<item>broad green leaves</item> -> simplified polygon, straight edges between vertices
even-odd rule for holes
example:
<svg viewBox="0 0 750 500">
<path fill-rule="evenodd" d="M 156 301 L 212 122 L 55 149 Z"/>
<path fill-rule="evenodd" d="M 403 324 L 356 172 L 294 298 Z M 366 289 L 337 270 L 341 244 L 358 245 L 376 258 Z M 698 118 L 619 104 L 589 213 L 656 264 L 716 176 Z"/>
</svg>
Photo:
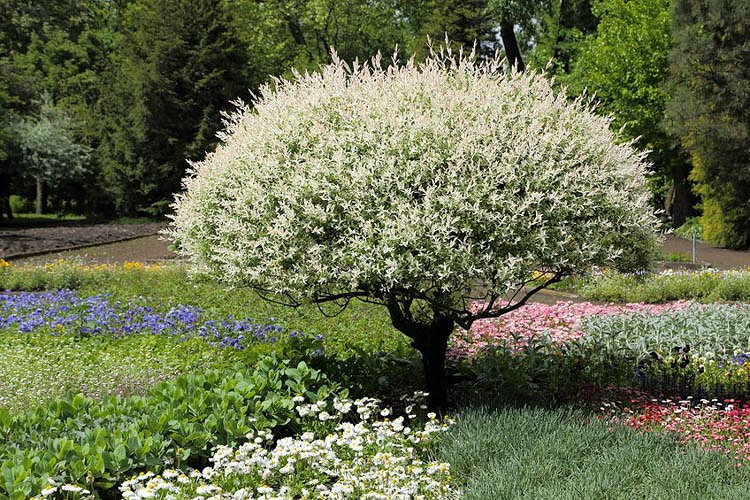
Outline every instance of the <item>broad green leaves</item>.
<svg viewBox="0 0 750 500">
<path fill-rule="evenodd" d="M 273 356 L 258 362 L 253 371 L 239 365 L 233 369 L 179 377 L 174 382 L 157 384 L 143 397 L 120 398 L 111 395 L 99 401 L 74 393 L 34 410 L 12 416 L 6 411 L 0 410 L 0 477 L 0 494 L 15 498 L 29 498 L 48 485 L 48 477 L 59 483 L 85 485 L 91 490 L 106 491 L 137 470 L 161 471 L 167 459 L 178 465 L 186 463 L 200 464 L 216 445 L 238 444 L 251 431 L 277 429 L 282 433 L 301 431 L 300 417 L 295 411 L 294 397 L 304 393 L 308 401 L 315 402 L 332 394 L 346 398 L 348 392 L 331 383 L 319 372 L 302 363 L 294 366 Z"/>
</svg>

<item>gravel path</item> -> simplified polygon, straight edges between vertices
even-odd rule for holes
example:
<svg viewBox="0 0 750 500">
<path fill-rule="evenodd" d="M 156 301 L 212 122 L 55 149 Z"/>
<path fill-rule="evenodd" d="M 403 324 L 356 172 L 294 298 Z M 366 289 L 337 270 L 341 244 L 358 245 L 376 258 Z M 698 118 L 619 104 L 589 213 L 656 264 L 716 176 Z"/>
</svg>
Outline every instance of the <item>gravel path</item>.
<svg viewBox="0 0 750 500">
<path fill-rule="evenodd" d="M 169 249 L 169 242 L 164 240 L 159 235 L 152 235 L 118 242 L 62 252 L 58 252 L 18 259 L 13 261 L 22 264 L 40 264 L 61 259 L 75 260 L 85 263 L 92 263 L 101 264 L 108 263 L 141 262 L 148 263 L 161 262 L 174 259 L 178 256 Z"/>
<path fill-rule="evenodd" d="M 51 227 L 27 228 L 0 228 L 0 258 L 22 260 L 28 262 L 44 262 L 61 258 L 76 258 L 89 262 L 115 262 L 134 261 L 151 262 L 172 259 L 177 256 L 168 249 L 169 243 L 156 234 L 166 226 L 162 223 L 149 223 L 147 224 L 110 224 L 70 225 Z M 697 242 L 697 262 L 721 269 L 744 268 L 750 267 L 750 251 L 738 251 L 719 248 L 703 242 Z M 661 244 L 663 253 L 678 253 L 688 256 L 692 255 L 692 241 L 669 234 Z M 27 255 L 56 250 L 60 251 L 35 257 Z M 75 247 L 84 247 L 76 250 L 64 251 Z"/>
</svg>

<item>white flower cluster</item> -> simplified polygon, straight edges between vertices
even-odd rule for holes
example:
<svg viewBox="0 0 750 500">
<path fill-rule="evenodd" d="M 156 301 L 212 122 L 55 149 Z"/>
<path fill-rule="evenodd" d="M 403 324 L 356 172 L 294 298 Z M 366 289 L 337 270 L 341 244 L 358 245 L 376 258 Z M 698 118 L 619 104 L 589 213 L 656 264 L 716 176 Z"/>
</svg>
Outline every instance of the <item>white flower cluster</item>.
<svg viewBox="0 0 750 500">
<path fill-rule="evenodd" d="M 48 478 L 48 485 L 42 489 L 39 497 L 31 497 L 31 500 L 39 500 L 52 497 L 56 494 L 61 495 L 65 498 L 78 499 L 93 499 L 94 497 L 89 490 L 74 484 L 60 484 L 51 478 Z"/>
<path fill-rule="evenodd" d="M 174 499 L 284 499 L 299 498 L 440 499 L 457 497 L 457 492 L 450 487 L 450 467 L 448 463 L 424 462 L 420 457 L 432 434 L 446 431 L 453 422 L 449 419 L 441 421 L 432 413 L 422 429 L 411 428 L 403 416 L 389 420 L 390 410 L 379 408 L 377 399 L 365 398 L 353 401 L 335 399 L 332 403 L 334 415 L 323 419 L 328 404 L 324 402 L 297 405 L 297 412 L 314 424 L 332 419 L 339 420 L 354 408 L 360 420 L 356 423 L 339 422 L 332 432 L 319 436 L 312 432 L 304 432 L 301 436 L 280 438 L 274 442 L 270 432 L 264 431 L 248 434 L 246 442 L 237 448 L 219 445 L 212 458 L 213 466 L 187 474 L 169 469 L 160 475 L 144 473 L 122 484 L 120 490 L 124 498 L 130 500 L 151 498 Z M 303 403 L 301 396 L 296 402 Z"/>
<path fill-rule="evenodd" d="M 570 271 L 646 255 L 652 247 L 655 223 L 644 178 L 644 156 L 610 130 L 608 119 L 596 115 L 588 98 L 570 102 L 564 92 L 556 94 L 546 76 L 529 72 L 511 75 L 498 70 L 497 62 L 479 66 L 461 57 L 452 59 L 433 58 L 418 67 L 410 62 L 381 69 L 380 62 L 351 68 L 339 60 L 313 74 L 298 75 L 293 82 L 281 80 L 266 88 L 252 108 L 240 107 L 221 136 L 224 143 L 193 167 L 175 204 L 173 223 L 167 233 L 199 268 L 227 281 L 304 300 L 318 300 L 356 291 L 374 298 L 405 290 L 417 297 L 437 293 L 456 293 L 454 308 L 473 284 L 485 283 L 487 292 L 502 295 L 527 280 L 535 269 Z"/>
</svg>

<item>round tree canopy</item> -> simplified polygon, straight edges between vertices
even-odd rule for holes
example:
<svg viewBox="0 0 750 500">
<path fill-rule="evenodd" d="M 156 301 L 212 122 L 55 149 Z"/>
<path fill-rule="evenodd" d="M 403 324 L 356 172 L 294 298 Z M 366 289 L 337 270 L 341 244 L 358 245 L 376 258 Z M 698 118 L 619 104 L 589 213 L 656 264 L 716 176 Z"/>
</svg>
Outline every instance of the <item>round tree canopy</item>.
<svg viewBox="0 0 750 500">
<path fill-rule="evenodd" d="M 535 270 L 557 277 L 593 266 L 636 266 L 647 261 L 654 247 L 655 218 L 650 211 L 644 177 L 644 155 L 610 131 L 608 119 L 595 115 L 590 99 L 569 100 L 563 92 L 556 93 L 544 74 L 502 72 L 499 60 L 477 65 L 465 57 L 440 57 L 418 64 L 382 66 L 377 59 L 368 65 L 350 67 L 338 60 L 314 74 L 296 75 L 293 81 L 279 80 L 265 89 L 252 107 L 241 106 L 230 118 L 219 147 L 195 165 L 184 182 L 185 192 L 177 196 L 170 234 L 178 243 L 181 252 L 205 271 L 229 283 L 268 292 L 299 302 L 357 298 L 388 304 L 404 299 L 426 301 L 430 308 L 464 323 L 484 313 L 470 308 L 471 299 L 482 298 L 490 305 L 530 281 Z"/>
</svg>

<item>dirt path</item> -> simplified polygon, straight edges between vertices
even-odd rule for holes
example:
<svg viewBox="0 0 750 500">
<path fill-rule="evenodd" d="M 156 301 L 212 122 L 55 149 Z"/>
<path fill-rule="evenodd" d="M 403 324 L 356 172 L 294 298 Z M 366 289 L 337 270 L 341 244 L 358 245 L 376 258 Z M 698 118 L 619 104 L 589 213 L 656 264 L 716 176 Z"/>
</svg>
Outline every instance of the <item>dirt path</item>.
<svg viewBox="0 0 750 500">
<path fill-rule="evenodd" d="M 20 260 L 26 262 L 45 262 L 62 258 L 75 258 L 88 262 L 115 262 L 134 261 L 151 262 L 172 259 L 177 256 L 168 249 L 169 243 L 155 234 L 165 226 L 159 223 L 149 224 L 115 224 L 71 225 L 51 227 L 8 229 L 0 229 L 0 258 Z M 743 268 L 750 267 L 750 251 L 739 251 L 723 249 L 701 242 L 697 242 L 696 261 L 721 269 Z M 692 241 L 669 234 L 662 243 L 662 250 L 665 254 L 678 253 L 688 257 L 692 255 Z M 61 251 L 39 256 L 22 257 L 21 255 L 57 249 Z M 87 247 L 71 251 L 62 250 L 80 246 Z M 117 243 L 107 243 L 119 240 Z"/>
<path fill-rule="evenodd" d="M 118 242 L 62 252 L 57 252 L 20 259 L 14 261 L 23 264 L 39 264 L 57 260 L 61 258 L 75 260 L 87 263 L 105 263 L 142 262 L 147 263 L 160 262 L 177 258 L 176 254 L 169 249 L 169 243 L 157 235 L 152 235 Z"/>
<path fill-rule="evenodd" d="M 696 247 L 696 261 L 720 269 L 728 269 L 745 268 L 750 266 L 750 251 L 740 251 L 724 249 L 702 242 L 698 241 Z M 661 246 L 662 250 L 665 254 L 672 253 L 679 253 L 687 256 L 692 257 L 692 241 L 688 239 L 683 238 L 672 235 L 668 235 Z"/>
</svg>

